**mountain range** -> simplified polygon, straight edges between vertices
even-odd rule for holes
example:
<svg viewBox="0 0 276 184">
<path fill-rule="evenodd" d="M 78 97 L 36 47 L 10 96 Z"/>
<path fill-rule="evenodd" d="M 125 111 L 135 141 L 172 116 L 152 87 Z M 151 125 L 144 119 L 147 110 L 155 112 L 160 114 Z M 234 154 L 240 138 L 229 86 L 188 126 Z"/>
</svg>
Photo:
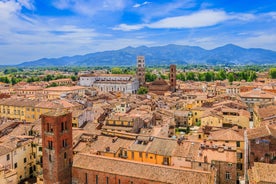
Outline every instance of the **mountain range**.
<svg viewBox="0 0 276 184">
<path fill-rule="evenodd" d="M 23 67 L 56 66 L 132 66 L 136 65 L 136 58 L 139 54 L 145 56 L 146 65 L 164 65 L 175 64 L 179 65 L 194 64 L 207 64 L 209 65 L 226 64 L 232 65 L 237 64 L 241 65 L 256 64 L 276 64 L 276 52 L 274 51 L 257 48 L 246 49 L 232 44 L 228 44 L 211 50 L 207 50 L 196 46 L 186 46 L 170 44 L 165 46 L 148 47 L 144 46 L 136 47 L 128 47 L 118 50 L 91 53 L 84 55 L 68 56 L 57 58 L 44 58 L 33 61 L 24 62 L 15 66 Z"/>
</svg>

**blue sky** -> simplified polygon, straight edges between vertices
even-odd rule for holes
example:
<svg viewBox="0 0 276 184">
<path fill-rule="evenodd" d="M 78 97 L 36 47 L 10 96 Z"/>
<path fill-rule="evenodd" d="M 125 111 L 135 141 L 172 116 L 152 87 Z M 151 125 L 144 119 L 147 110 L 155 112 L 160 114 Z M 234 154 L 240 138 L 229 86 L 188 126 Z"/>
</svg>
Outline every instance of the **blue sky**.
<svg viewBox="0 0 276 184">
<path fill-rule="evenodd" d="M 154 46 L 174 44 L 200 46 L 206 49 L 210 49 L 230 43 L 236 44 L 246 48 L 263 48 L 276 51 L 276 0 L 155 0 L 149 1 L 139 0 L 0 0 L 0 64 L 14 64 L 37 59 L 77 55 L 100 51 L 120 49 L 129 46 L 137 47 L 142 45 L 149 46 Z"/>
</svg>

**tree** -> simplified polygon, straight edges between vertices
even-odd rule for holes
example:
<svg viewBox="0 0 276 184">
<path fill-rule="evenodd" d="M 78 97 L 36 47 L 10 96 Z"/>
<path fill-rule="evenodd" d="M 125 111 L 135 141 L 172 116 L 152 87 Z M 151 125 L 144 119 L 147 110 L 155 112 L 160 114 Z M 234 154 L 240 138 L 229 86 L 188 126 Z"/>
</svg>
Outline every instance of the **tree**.
<svg viewBox="0 0 276 184">
<path fill-rule="evenodd" d="M 12 77 L 11 80 L 12 85 L 17 84 L 15 83 L 20 82 L 14 77 Z"/>
<path fill-rule="evenodd" d="M 137 94 L 147 94 L 148 93 L 148 89 L 145 87 L 142 86 L 138 89 Z"/>
<path fill-rule="evenodd" d="M 46 87 L 54 87 L 58 86 L 58 84 L 54 82 L 49 85 Z"/>
<path fill-rule="evenodd" d="M 187 72 L 186 77 L 187 80 L 195 80 L 195 73 L 193 72 Z"/>
<path fill-rule="evenodd" d="M 234 74 L 232 72 L 228 74 L 227 77 L 228 80 L 231 84 L 234 80 Z"/>
<path fill-rule="evenodd" d="M 185 77 L 184 73 L 178 73 L 180 74 L 176 74 L 176 79 L 183 81 L 185 81 Z"/>
<path fill-rule="evenodd" d="M 226 78 L 226 74 L 225 70 L 221 70 L 223 69 L 219 70 L 219 72 L 217 74 L 216 79 L 219 80 L 225 80 Z"/>
<path fill-rule="evenodd" d="M 6 76 L 4 77 L 0 77 L 0 82 L 9 83 L 10 83 L 10 81 Z"/>
<path fill-rule="evenodd" d="M 48 75 L 42 79 L 44 80 L 42 81 L 47 81 L 54 80 L 54 76 L 52 75 Z"/>
<path fill-rule="evenodd" d="M 77 77 L 74 75 L 73 74 L 70 78 L 73 80 L 71 81 L 77 81 Z"/>
<path fill-rule="evenodd" d="M 270 68 L 269 73 L 269 74 L 272 79 L 276 79 L 276 68 Z"/>
<path fill-rule="evenodd" d="M 151 74 L 150 72 L 146 72 L 145 77 L 146 82 L 150 82 L 154 81 L 157 77 L 156 74 Z"/>
<path fill-rule="evenodd" d="M 123 73 L 122 69 L 118 67 L 115 67 L 111 69 L 111 73 L 114 74 L 122 74 Z"/>
<path fill-rule="evenodd" d="M 215 75 L 211 72 L 206 72 L 205 77 L 205 81 L 209 82 L 213 80 L 214 76 Z"/>
</svg>

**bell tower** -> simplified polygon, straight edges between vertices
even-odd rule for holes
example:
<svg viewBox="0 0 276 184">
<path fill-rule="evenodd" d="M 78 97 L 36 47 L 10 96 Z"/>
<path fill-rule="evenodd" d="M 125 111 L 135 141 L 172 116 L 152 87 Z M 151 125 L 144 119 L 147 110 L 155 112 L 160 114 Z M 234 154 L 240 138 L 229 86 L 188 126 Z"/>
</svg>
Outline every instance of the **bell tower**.
<svg viewBox="0 0 276 184">
<path fill-rule="evenodd" d="M 143 56 L 137 56 L 137 73 L 136 71 L 137 78 L 139 81 L 139 85 L 142 86 L 145 84 L 145 57 Z"/>
<path fill-rule="evenodd" d="M 46 113 L 42 115 L 42 136 L 43 158 L 43 184 L 71 184 L 72 173 L 71 169 L 73 156 L 72 145 L 72 113 L 62 110 L 57 110 Z"/>
<path fill-rule="evenodd" d="M 172 92 L 175 92 L 176 90 L 176 65 L 170 65 L 170 87 Z"/>
</svg>

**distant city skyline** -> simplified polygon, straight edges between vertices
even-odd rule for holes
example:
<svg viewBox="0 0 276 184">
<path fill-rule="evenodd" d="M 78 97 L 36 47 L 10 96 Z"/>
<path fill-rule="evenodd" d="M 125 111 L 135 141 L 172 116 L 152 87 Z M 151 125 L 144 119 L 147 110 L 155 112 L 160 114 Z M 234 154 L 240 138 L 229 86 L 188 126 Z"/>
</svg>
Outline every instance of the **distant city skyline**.
<svg viewBox="0 0 276 184">
<path fill-rule="evenodd" d="M 155 46 L 171 44 L 198 46 L 209 49 L 231 43 L 247 48 L 262 48 L 276 51 L 276 0 L 248 0 L 238 1 L 216 0 L 201 1 L 191 0 L 164 0 L 156 1 L 122 0 L 51 0 L 47 1 L 29 0 L 6 0 L 0 2 L 0 64 L 14 64 L 44 58 L 79 55 L 94 52 L 120 49 L 129 46 Z"/>
</svg>

